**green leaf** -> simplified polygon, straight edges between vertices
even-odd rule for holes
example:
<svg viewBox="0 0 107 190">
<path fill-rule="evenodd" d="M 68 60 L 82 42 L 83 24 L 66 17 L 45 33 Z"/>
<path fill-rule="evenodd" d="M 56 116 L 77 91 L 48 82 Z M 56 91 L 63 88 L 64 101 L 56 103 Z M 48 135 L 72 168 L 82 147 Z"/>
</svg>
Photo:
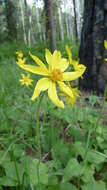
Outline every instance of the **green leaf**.
<svg viewBox="0 0 107 190">
<path fill-rule="evenodd" d="M 77 190 L 77 188 L 73 185 L 69 183 L 61 183 L 60 188 L 60 190 Z"/>
<path fill-rule="evenodd" d="M 69 160 L 70 156 L 69 148 L 69 144 L 64 142 L 64 140 L 58 140 L 53 147 L 52 154 L 53 159 L 61 161 L 62 164 L 65 165 L 67 164 L 67 160 Z"/>
<path fill-rule="evenodd" d="M 1 186 L 0 185 L 0 190 L 3 190 Z"/>
<path fill-rule="evenodd" d="M 89 103 L 93 106 L 98 103 L 99 104 L 100 104 L 99 97 L 94 95 L 91 95 L 89 98 Z"/>
<path fill-rule="evenodd" d="M 38 183 L 38 162 L 40 162 L 36 159 L 32 159 L 32 160 L 29 164 L 27 173 L 28 173 L 30 180 L 31 181 L 33 185 L 37 185 Z M 39 166 L 39 171 L 40 179 L 40 183 L 45 185 L 48 184 L 48 172 L 47 174 L 48 170 L 47 172 L 47 166 L 43 163 L 41 162 Z"/>
<path fill-rule="evenodd" d="M 84 139 L 84 132 L 78 127 L 74 125 L 74 126 L 71 127 L 69 131 L 70 135 L 72 136 L 75 141 L 83 141 Z"/>
<path fill-rule="evenodd" d="M 25 154 L 25 153 L 22 147 L 18 144 L 14 144 L 14 154 L 17 159 L 19 157 L 20 158 L 24 156 Z"/>
<path fill-rule="evenodd" d="M 5 186 L 12 187 L 15 186 L 13 187 L 17 186 L 18 182 L 13 179 L 10 178 L 12 177 L 4 176 L 1 178 L 0 179 L 0 185 Z"/>
<path fill-rule="evenodd" d="M 47 186 L 49 187 L 45 190 L 60 190 L 60 189 L 59 185 L 54 185 L 56 186 Z"/>
<path fill-rule="evenodd" d="M 9 162 L 7 164 L 6 162 L 3 166 L 5 169 L 7 179 L 8 178 L 12 178 L 10 179 L 14 181 L 15 179 L 16 183 L 18 181 L 16 171 L 14 162 Z M 25 170 L 22 164 L 16 163 L 17 168 L 19 177 L 20 178 L 20 182 L 22 182 L 23 175 Z"/>
<path fill-rule="evenodd" d="M 77 141 L 78 142 L 74 142 L 76 143 L 72 144 L 71 148 L 72 156 L 77 157 L 79 155 L 81 155 L 82 159 L 84 157 L 85 151 L 84 146 L 83 148 L 82 143 Z"/>
<path fill-rule="evenodd" d="M 107 170 L 104 174 L 104 179 L 106 182 L 107 184 Z"/>
<path fill-rule="evenodd" d="M 50 176 L 49 175 L 48 184 L 49 185 L 57 185 L 58 184 L 58 180 L 57 176 L 52 176 L 54 175 Z"/>
<path fill-rule="evenodd" d="M 100 181 L 96 182 L 98 181 L 94 181 L 92 182 L 91 182 L 83 186 L 82 185 L 82 190 L 91 190 L 89 189 L 94 190 L 106 190 L 106 186 L 104 182 L 102 181 Z"/>
<path fill-rule="evenodd" d="M 64 170 L 63 178 L 62 182 L 64 183 L 68 181 L 73 177 L 77 177 L 81 175 L 82 166 L 78 163 L 76 159 L 73 159 L 69 160 L 69 161 L 65 169 Z"/>
<path fill-rule="evenodd" d="M 94 164 L 99 164 L 104 162 L 105 160 L 105 158 L 101 155 L 93 151 L 89 151 L 87 154 L 87 161 Z"/>
<path fill-rule="evenodd" d="M 94 170 L 94 166 L 90 165 L 86 165 L 83 169 L 83 171 L 82 180 L 87 183 L 93 181 L 94 177 L 93 176 L 95 171 Z"/>
</svg>

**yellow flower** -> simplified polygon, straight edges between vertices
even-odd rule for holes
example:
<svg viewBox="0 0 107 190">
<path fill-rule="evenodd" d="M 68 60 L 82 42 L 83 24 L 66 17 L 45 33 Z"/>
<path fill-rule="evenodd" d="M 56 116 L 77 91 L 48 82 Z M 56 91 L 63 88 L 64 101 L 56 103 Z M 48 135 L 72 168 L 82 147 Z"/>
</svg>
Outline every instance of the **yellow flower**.
<svg viewBox="0 0 107 190">
<path fill-rule="evenodd" d="M 66 45 L 66 49 L 68 56 L 69 64 L 72 64 L 75 71 L 82 70 L 86 69 L 86 68 L 83 64 L 79 64 L 79 60 L 73 60 L 72 57 L 72 53 L 69 47 Z"/>
<path fill-rule="evenodd" d="M 106 50 L 107 48 L 107 40 L 104 40 L 104 46 Z"/>
<path fill-rule="evenodd" d="M 20 51 L 18 51 L 16 52 L 18 59 L 21 59 L 23 57 L 23 53 Z"/>
<path fill-rule="evenodd" d="M 65 46 L 68 57 L 69 63 L 70 65 L 72 61 L 72 53 L 69 47 L 68 46 L 67 44 L 66 46 Z"/>
<path fill-rule="evenodd" d="M 59 99 L 57 94 L 56 85 L 58 85 L 58 86 L 62 92 L 73 98 L 73 96 L 74 96 L 72 91 L 65 83 L 65 81 L 69 81 L 74 80 L 80 77 L 85 71 L 85 67 L 81 69 L 81 67 L 78 71 L 68 72 L 63 72 L 68 68 L 69 64 L 67 60 L 61 57 L 61 55 L 60 51 L 55 50 L 53 54 L 47 49 L 46 50 L 45 56 L 48 64 L 48 70 L 47 68 L 43 62 L 36 56 L 35 56 L 30 53 L 31 58 L 34 60 L 37 65 L 36 66 L 32 65 L 23 64 L 23 60 L 22 62 L 20 58 L 17 63 L 22 69 L 23 69 L 30 72 L 44 76 L 44 78 L 41 78 L 37 83 L 33 94 L 31 98 L 31 100 L 35 100 L 40 94 L 43 90 L 44 91 L 48 90 L 48 95 L 51 101 L 57 106 L 61 108 L 64 108 L 64 102 Z"/>
<path fill-rule="evenodd" d="M 79 88 L 72 88 L 70 84 L 70 82 L 68 82 L 68 85 L 71 90 L 72 90 L 73 96 L 73 97 L 68 96 L 65 92 L 65 95 L 64 93 L 62 94 L 65 98 L 66 105 L 67 104 L 71 104 L 72 106 L 73 107 L 75 103 L 78 96 L 79 96 L 78 89 Z"/>
<path fill-rule="evenodd" d="M 21 73 L 22 79 L 19 80 L 22 85 L 26 85 L 27 87 L 31 85 L 32 85 L 33 80 L 29 78 L 31 77 L 30 76 L 29 73 L 26 77 L 23 73 L 22 75 Z"/>
</svg>

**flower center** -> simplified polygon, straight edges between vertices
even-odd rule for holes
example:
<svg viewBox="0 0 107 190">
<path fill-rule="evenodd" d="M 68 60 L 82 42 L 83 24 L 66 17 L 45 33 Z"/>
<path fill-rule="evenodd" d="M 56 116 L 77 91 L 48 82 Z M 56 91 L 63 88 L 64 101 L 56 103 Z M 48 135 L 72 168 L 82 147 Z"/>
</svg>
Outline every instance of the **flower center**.
<svg viewBox="0 0 107 190">
<path fill-rule="evenodd" d="M 56 81 L 61 81 L 63 79 L 62 72 L 61 73 L 60 69 L 55 69 L 51 72 L 50 76 L 51 80 Z"/>
</svg>

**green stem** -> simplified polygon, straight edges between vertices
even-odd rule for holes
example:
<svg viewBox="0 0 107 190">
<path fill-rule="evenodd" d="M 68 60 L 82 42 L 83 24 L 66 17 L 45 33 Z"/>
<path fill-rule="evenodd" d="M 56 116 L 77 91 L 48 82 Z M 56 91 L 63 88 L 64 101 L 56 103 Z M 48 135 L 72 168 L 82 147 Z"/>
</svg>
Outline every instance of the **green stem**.
<svg viewBox="0 0 107 190">
<path fill-rule="evenodd" d="M 54 142 L 54 127 L 53 123 L 54 119 L 52 112 L 50 112 L 50 118 L 51 130 L 51 150 L 53 148 Z"/>
<path fill-rule="evenodd" d="M 18 182 L 20 188 L 21 190 L 21 184 L 19 174 L 16 162 L 16 158 L 14 154 L 14 151 L 13 153 L 13 157 L 15 169 L 16 170 L 16 174 Z"/>
<path fill-rule="evenodd" d="M 91 135 L 91 131 L 89 129 L 88 134 L 86 145 L 85 154 L 84 154 L 83 167 L 81 173 L 82 174 L 83 174 L 85 167 L 87 163 L 87 155 L 89 148 L 91 145 L 90 146 Z M 80 184 L 81 176 L 79 176 L 78 181 L 78 189 L 80 189 Z"/>
<path fill-rule="evenodd" d="M 102 102 L 102 108 L 100 112 L 97 120 L 96 123 L 95 127 L 94 132 L 96 135 L 96 131 L 99 125 L 100 120 L 102 116 L 104 109 L 105 102 L 107 93 L 107 86 L 105 87 L 104 96 Z"/>
<path fill-rule="evenodd" d="M 41 160 L 41 152 L 40 137 L 39 122 L 40 109 L 42 100 L 43 100 L 44 92 L 40 97 L 37 107 L 36 114 L 36 137 L 37 145 L 38 159 L 39 159 L 37 167 L 38 181 L 39 190 L 40 190 L 40 181 L 39 168 Z"/>
<path fill-rule="evenodd" d="M 84 158 L 84 163 L 86 161 L 87 153 L 89 149 L 91 137 L 91 131 L 89 129 L 87 140 L 85 153 Z"/>
</svg>

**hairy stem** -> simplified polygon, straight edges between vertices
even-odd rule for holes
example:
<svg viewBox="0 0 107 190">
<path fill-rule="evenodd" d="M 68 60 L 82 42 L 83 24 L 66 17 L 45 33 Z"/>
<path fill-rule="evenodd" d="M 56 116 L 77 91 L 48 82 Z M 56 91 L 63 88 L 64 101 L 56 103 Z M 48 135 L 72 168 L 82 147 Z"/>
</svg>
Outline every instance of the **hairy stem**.
<svg viewBox="0 0 107 190">
<path fill-rule="evenodd" d="M 40 110 L 42 99 L 43 101 L 44 92 L 40 97 L 37 107 L 36 114 L 36 137 L 37 147 L 38 159 L 39 159 L 37 167 L 38 180 L 38 184 L 39 188 L 38 186 L 39 190 L 40 190 L 40 179 L 39 168 L 41 160 L 41 148 L 40 139 L 40 135 L 39 120 Z"/>
</svg>

